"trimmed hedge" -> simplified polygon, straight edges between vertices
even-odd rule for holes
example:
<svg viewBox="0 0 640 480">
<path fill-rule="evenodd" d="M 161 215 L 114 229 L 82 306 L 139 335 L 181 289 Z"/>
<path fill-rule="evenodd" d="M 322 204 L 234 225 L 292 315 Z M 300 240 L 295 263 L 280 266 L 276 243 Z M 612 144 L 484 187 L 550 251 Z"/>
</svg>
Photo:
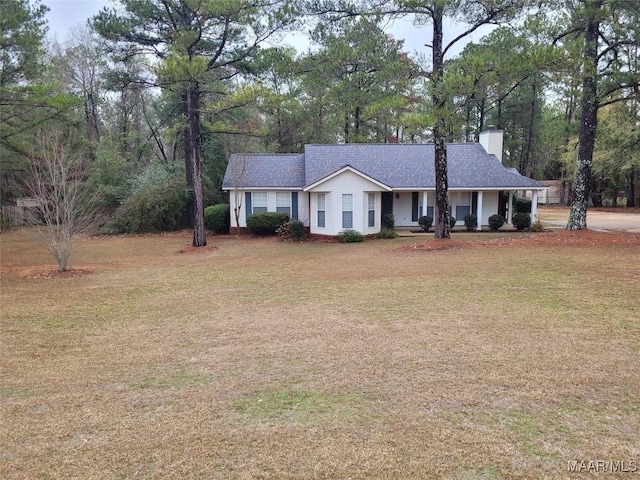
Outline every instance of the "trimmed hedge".
<svg viewBox="0 0 640 480">
<path fill-rule="evenodd" d="M 495 231 L 501 228 L 505 223 L 505 219 L 501 215 L 497 214 L 490 216 L 488 220 L 489 222 L 489 226 L 491 230 Z"/>
<path fill-rule="evenodd" d="M 450 228 L 453 229 L 457 221 L 455 217 L 451 216 L 450 219 Z"/>
<path fill-rule="evenodd" d="M 280 226 L 289 221 L 289 216 L 283 212 L 266 212 L 262 213 L 256 213 L 252 214 L 247 217 L 247 228 L 253 233 L 257 235 L 275 235 Z"/>
<path fill-rule="evenodd" d="M 418 223 L 422 228 L 424 232 L 428 232 L 432 226 L 433 224 L 433 218 L 430 216 L 422 216 L 418 218 Z"/>
<path fill-rule="evenodd" d="M 512 218 L 512 223 L 515 228 L 519 231 L 527 229 L 531 226 L 531 218 L 529 213 L 520 212 L 516 212 Z"/>
<path fill-rule="evenodd" d="M 477 220 L 477 216 L 474 214 L 469 214 L 464 217 L 464 223 L 467 231 L 471 231 L 476 228 L 478 224 Z"/>
<path fill-rule="evenodd" d="M 230 209 L 229 204 L 219 204 L 206 207 L 204 211 L 204 220 L 206 228 L 216 233 L 223 234 L 229 233 L 230 223 Z"/>
<path fill-rule="evenodd" d="M 395 229 L 395 222 L 394 215 L 392 214 L 385 214 L 383 218 L 382 224 L 382 228 L 393 230 Z"/>
</svg>

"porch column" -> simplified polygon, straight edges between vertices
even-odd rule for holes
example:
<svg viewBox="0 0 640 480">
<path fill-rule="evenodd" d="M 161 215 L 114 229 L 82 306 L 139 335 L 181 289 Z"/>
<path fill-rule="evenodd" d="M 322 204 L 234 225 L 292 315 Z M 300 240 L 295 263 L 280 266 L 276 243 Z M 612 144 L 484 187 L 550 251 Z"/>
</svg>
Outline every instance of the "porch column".
<svg viewBox="0 0 640 480">
<path fill-rule="evenodd" d="M 477 210 L 476 208 L 477 225 L 476 230 L 481 232 L 482 228 L 482 215 L 483 195 L 483 191 L 478 191 L 477 194 Z"/>
<path fill-rule="evenodd" d="M 513 196 L 513 192 L 509 191 L 508 197 L 507 214 L 507 224 L 511 224 L 512 222 L 512 216 Z"/>
<path fill-rule="evenodd" d="M 422 216 L 426 216 L 427 214 L 428 200 L 426 191 L 423 192 L 422 203 Z"/>
<path fill-rule="evenodd" d="M 532 224 L 535 223 L 537 215 L 538 192 L 538 191 L 533 189 L 532 193 L 531 212 L 531 220 Z"/>
</svg>

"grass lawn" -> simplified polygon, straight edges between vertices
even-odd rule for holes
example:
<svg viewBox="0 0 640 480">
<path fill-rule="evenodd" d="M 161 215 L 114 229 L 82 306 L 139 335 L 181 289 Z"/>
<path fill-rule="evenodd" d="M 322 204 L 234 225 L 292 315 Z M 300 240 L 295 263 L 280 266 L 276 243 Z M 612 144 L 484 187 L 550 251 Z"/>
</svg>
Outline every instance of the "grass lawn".
<svg viewBox="0 0 640 480">
<path fill-rule="evenodd" d="M 4 479 L 420 479 L 579 478 L 585 475 L 568 471 L 568 462 L 598 460 L 640 463 L 640 243 L 586 245 L 500 243 L 413 252 L 397 248 L 417 241 L 410 238 L 352 244 L 279 242 L 273 239 L 210 237 L 213 251 L 178 253 L 190 240 L 189 234 L 79 239 L 70 261 L 83 275 L 49 279 L 37 273 L 54 262 L 29 229 L 1 234 L 1 411 L 0 477 Z M 606 478 L 629 478 L 629 473 L 607 474 Z"/>
</svg>

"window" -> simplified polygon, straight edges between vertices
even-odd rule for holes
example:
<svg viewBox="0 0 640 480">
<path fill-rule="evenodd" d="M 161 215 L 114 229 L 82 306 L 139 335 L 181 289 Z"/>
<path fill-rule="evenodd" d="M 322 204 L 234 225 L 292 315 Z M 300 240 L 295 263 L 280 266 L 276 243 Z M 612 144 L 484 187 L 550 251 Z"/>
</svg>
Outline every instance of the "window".
<svg viewBox="0 0 640 480">
<path fill-rule="evenodd" d="M 291 217 L 291 196 L 290 192 L 276 192 L 276 211 L 285 213 Z"/>
<path fill-rule="evenodd" d="M 463 220 L 466 215 L 470 214 L 470 206 L 457 206 L 456 208 L 456 212 L 455 216 L 456 220 Z"/>
<path fill-rule="evenodd" d="M 371 193 L 368 193 L 368 227 L 375 227 L 375 194 Z"/>
<path fill-rule="evenodd" d="M 317 196 L 317 226 L 320 228 L 325 228 L 325 194 L 320 192 Z"/>
<path fill-rule="evenodd" d="M 353 228 L 353 194 L 342 194 L 342 228 L 347 229 Z"/>
<path fill-rule="evenodd" d="M 267 192 L 252 192 L 252 213 L 262 213 L 267 212 Z"/>
<path fill-rule="evenodd" d="M 470 192 L 460 192 L 459 197 L 458 205 L 456 206 L 455 217 L 458 221 L 463 220 L 465 216 L 471 213 L 471 196 Z"/>
</svg>

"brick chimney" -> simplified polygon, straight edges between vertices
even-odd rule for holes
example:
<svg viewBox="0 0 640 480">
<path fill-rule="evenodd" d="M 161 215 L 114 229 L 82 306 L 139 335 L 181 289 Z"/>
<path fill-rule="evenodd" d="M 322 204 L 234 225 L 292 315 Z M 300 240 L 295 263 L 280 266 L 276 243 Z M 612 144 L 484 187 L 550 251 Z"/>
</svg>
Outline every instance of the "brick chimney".
<svg viewBox="0 0 640 480">
<path fill-rule="evenodd" d="M 502 164 L 503 152 L 503 130 L 499 130 L 492 126 L 488 126 L 487 129 L 479 134 L 479 142 L 487 153 L 495 155 L 500 161 Z"/>
</svg>

